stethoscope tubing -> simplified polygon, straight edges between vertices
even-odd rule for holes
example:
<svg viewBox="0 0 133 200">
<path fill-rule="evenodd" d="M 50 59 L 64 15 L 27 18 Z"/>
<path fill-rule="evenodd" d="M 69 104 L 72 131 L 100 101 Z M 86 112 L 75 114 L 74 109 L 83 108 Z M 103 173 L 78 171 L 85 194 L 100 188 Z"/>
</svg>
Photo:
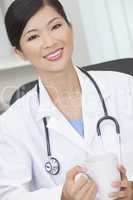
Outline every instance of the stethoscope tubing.
<svg viewBox="0 0 133 200">
<path fill-rule="evenodd" d="M 120 127 L 118 121 L 113 117 L 108 115 L 107 107 L 106 106 L 105 101 L 102 94 L 100 89 L 93 77 L 86 71 L 83 69 L 78 67 L 80 70 L 82 72 L 89 78 L 95 87 L 97 92 L 98 92 L 99 97 L 103 108 L 104 116 L 99 119 L 97 123 L 96 130 L 99 137 L 100 135 L 101 139 L 103 145 L 102 135 L 101 133 L 101 129 L 100 127 L 103 121 L 107 120 L 111 120 L 115 124 L 116 130 L 116 132 L 119 138 L 119 161 L 120 163 L 122 159 L 121 152 L 121 142 L 120 131 Z M 57 175 L 59 173 L 60 169 L 60 164 L 58 160 L 56 158 L 52 157 L 51 148 L 50 140 L 49 135 L 49 131 L 47 125 L 47 120 L 45 116 L 43 119 L 43 122 L 45 131 L 46 141 L 47 149 L 47 153 L 49 161 L 48 160 L 45 164 L 45 169 L 49 174 L 53 175 Z M 40 105 L 40 96 L 39 81 L 37 84 L 37 94 L 39 103 Z M 47 170 L 46 166 L 50 166 L 51 170 Z M 53 168 L 52 163 L 55 162 L 55 166 Z"/>
<path fill-rule="evenodd" d="M 95 87 L 97 92 L 98 92 L 99 97 L 101 101 L 104 113 L 104 116 L 108 116 L 108 113 L 106 105 L 102 94 L 99 87 L 94 79 L 93 77 L 92 79 L 92 77 L 88 72 L 83 69 L 78 67 L 91 81 Z"/>
<path fill-rule="evenodd" d="M 47 147 L 47 154 L 49 158 L 52 154 L 51 153 L 50 141 L 49 134 L 49 133 L 47 125 L 47 121 L 45 117 L 44 116 L 43 121 L 45 129 L 46 137 L 47 145 L 46 143 Z"/>
<path fill-rule="evenodd" d="M 102 145 L 104 146 L 103 140 L 102 138 L 101 129 L 100 127 L 103 121 L 108 120 L 110 120 L 114 122 L 116 128 L 116 132 L 118 136 L 119 150 L 119 162 L 121 165 L 122 161 L 122 151 L 121 142 L 120 127 L 118 122 L 114 117 L 110 116 L 109 116 L 105 102 L 105 101 L 102 94 L 100 89 L 96 82 L 88 72 L 83 69 L 78 67 L 84 74 L 86 74 L 87 77 L 91 80 L 95 87 L 97 91 L 102 104 L 103 109 L 104 113 L 104 116 L 102 117 L 98 120 L 96 130 L 98 135 L 101 139 Z"/>
<path fill-rule="evenodd" d="M 52 153 L 51 155 L 51 148 L 50 144 L 49 131 L 47 125 L 47 120 L 45 116 L 43 119 L 43 122 L 45 131 L 46 141 L 47 149 L 47 153 L 48 157 L 51 157 Z M 39 82 L 37 82 L 37 91 L 38 101 L 40 105 L 40 93 Z"/>
</svg>

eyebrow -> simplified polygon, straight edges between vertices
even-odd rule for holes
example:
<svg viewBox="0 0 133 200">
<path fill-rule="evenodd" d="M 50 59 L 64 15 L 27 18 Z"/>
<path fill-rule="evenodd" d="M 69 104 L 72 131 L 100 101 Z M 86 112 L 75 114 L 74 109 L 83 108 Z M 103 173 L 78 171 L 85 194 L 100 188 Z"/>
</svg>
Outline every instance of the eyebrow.
<svg viewBox="0 0 133 200">
<path fill-rule="evenodd" d="M 62 18 L 60 17 L 56 17 L 54 18 L 53 18 L 49 21 L 47 25 L 49 26 L 52 22 L 56 20 Z M 24 36 L 28 34 L 29 33 L 34 32 L 39 30 L 36 29 L 32 29 L 28 31 L 24 34 Z"/>
</svg>

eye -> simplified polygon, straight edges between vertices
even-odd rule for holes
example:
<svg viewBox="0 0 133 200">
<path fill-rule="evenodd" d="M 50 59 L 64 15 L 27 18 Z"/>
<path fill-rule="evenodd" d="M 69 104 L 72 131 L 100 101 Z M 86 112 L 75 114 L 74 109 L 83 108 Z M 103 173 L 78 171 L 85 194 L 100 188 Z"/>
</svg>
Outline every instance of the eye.
<svg viewBox="0 0 133 200">
<path fill-rule="evenodd" d="M 38 35 L 33 35 L 29 37 L 28 40 L 29 41 L 31 41 L 38 38 L 40 36 Z"/>
<path fill-rule="evenodd" d="M 52 29 L 53 30 L 59 29 L 62 25 L 63 24 L 57 24 L 53 26 Z"/>
</svg>

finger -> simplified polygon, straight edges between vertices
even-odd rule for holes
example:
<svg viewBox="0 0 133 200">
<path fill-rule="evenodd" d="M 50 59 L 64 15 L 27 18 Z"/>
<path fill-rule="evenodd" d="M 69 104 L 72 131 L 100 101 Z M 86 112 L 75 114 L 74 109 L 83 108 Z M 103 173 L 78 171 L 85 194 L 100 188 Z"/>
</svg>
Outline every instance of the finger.
<svg viewBox="0 0 133 200">
<path fill-rule="evenodd" d="M 127 198 L 128 196 L 128 191 L 126 190 L 124 191 L 123 191 L 111 193 L 108 195 L 109 197 L 114 199 L 118 199 L 121 198 L 119 199 L 123 198 Z"/>
<path fill-rule="evenodd" d="M 123 189 L 127 189 L 129 185 L 127 178 L 125 179 L 121 182 L 121 188 Z"/>
<path fill-rule="evenodd" d="M 124 199 L 127 198 L 129 196 L 128 193 L 128 191 L 126 190 L 124 191 L 120 191 L 118 195 L 118 198 L 121 198 L 119 199 L 124 198 Z"/>
<path fill-rule="evenodd" d="M 78 179 L 73 186 L 72 191 L 73 189 L 72 193 L 74 193 L 81 190 L 81 188 L 85 185 L 90 182 L 88 178 L 86 177 L 88 176 L 82 175 L 78 178 Z"/>
<path fill-rule="evenodd" d="M 118 169 L 121 175 L 121 179 L 124 179 L 126 176 L 126 168 L 125 170 L 124 166 L 120 165 L 119 164 Z"/>
<path fill-rule="evenodd" d="M 111 183 L 111 186 L 115 188 L 120 188 L 122 183 L 120 182 L 122 181 L 115 181 Z"/>
<path fill-rule="evenodd" d="M 89 180 L 86 182 L 87 183 L 82 186 L 84 187 L 81 187 L 77 195 L 79 199 L 85 199 L 83 198 L 91 187 L 93 183 L 93 182 Z"/>
<path fill-rule="evenodd" d="M 74 181 L 75 177 L 77 174 L 82 172 L 85 171 L 82 167 L 78 166 L 73 167 L 68 173 L 67 172 L 66 178 L 70 180 Z"/>
<path fill-rule="evenodd" d="M 111 186 L 115 188 L 120 188 L 124 189 L 128 188 L 129 184 L 127 179 L 124 179 L 124 180 L 120 182 L 121 181 L 118 181 L 112 182 Z"/>
<path fill-rule="evenodd" d="M 93 183 L 90 188 L 87 192 L 85 196 L 84 200 L 92 199 L 95 200 L 97 192 L 97 187 L 95 183 L 93 181 Z"/>
<path fill-rule="evenodd" d="M 75 177 L 75 181 L 76 183 L 78 179 L 82 176 L 84 176 L 87 180 L 90 179 L 86 173 L 78 173 Z M 91 178 L 91 180 L 92 180 L 92 179 Z"/>
</svg>

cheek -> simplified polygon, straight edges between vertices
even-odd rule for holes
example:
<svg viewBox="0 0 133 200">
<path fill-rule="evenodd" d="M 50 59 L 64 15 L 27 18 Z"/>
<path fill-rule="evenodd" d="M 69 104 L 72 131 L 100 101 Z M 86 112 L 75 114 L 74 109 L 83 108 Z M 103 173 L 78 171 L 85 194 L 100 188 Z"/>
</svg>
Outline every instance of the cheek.
<svg viewBox="0 0 133 200">
<path fill-rule="evenodd" d="M 24 40 L 20 39 L 20 46 L 25 57 L 27 59 L 31 61 L 33 60 L 39 55 L 40 43 L 39 41 L 35 42 L 28 42 Z"/>
<path fill-rule="evenodd" d="M 67 47 L 68 45 L 68 48 L 73 49 L 73 35 L 72 31 L 67 31 L 64 35 L 64 40 L 66 44 Z"/>
<path fill-rule="evenodd" d="M 68 32 L 68 35 L 67 33 L 68 36 L 67 35 L 68 40 L 68 42 L 71 43 L 69 44 L 73 46 L 73 42 L 74 38 L 73 37 L 73 32 L 71 28 Z"/>
<path fill-rule="evenodd" d="M 65 29 L 58 33 L 56 34 L 58 35 L 53 35 L 53 37 L 59 41 L 61 41 L 67 46 L 73 46 L 73 33 L 72 29 L 71 29 L 67 27 Z"/>
<path fill-rule="evenodd" d="M 67 38 L 68 43 L 68 47 L 71 52 L 70 53 L 72 54 L 74 44 L 73 43 L 73 35 L 74 34 L 70 33 Z"/>
<path fill-rule="evenodd" d="M 34 60 L 38 54 L 38 47 L 35 45 L 24 45 L 26 46 L 22 46 L 22 50 L 25 57 L 30 60 Z"/>
</svg>

